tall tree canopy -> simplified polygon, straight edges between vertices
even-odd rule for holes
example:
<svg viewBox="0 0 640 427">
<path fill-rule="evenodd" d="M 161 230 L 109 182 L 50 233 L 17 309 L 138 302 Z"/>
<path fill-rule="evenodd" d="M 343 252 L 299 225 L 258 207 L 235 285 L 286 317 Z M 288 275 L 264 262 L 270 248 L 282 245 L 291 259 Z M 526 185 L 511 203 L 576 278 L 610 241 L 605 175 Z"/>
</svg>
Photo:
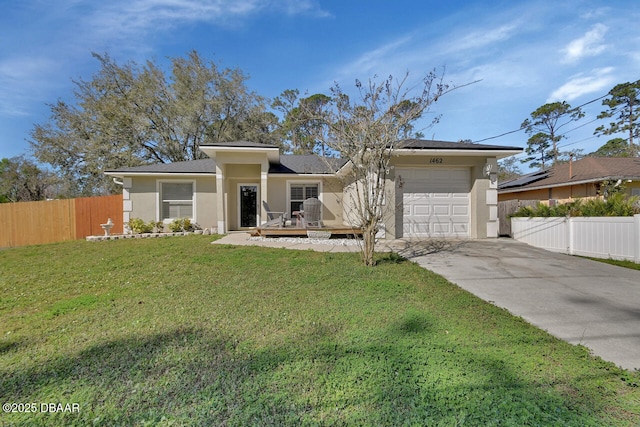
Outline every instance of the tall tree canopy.
<svg viewBox="0 0 640 427">
<path fill-rule="evenodd" d="M 51 116 L 48 123 L 35 125 L 31 133 L 31 145 L 37 160 L 49 164 L 68 180 L 76 184 L 75 195 L 88 195 L 109 191 L 110 187 L 102 172 L 106 169 L 150 163 L 183 161 L 204 157 L 197 147 L 204 142 L 217 142 L 244 139 L 272 143 L 276 142 L 277 117 L 266 111 L 265 100 L 245 87 L 247 77 L 238 69 L 220 69 L 215 63 L 205 61 L 193 50 L 186 57 L 171 58 L 171 72 L 168 76 L 159 65 L 149 60 L 142 66 L 134 62 L 119 65 L 107 55 L 92 54 L 100 62 L 100 69 L 90 81 L 81 80 L 75 81 L 75 102 L 71 104 L 60 100 L 50 106 Z"/>
<path fill-rule="evenodd" d="M 283 139 L 288 143 L 286 150 L 296 154 L 305 154 L 316 153 L 323 156 L 327 154 L 324 142 L 328 129 L 323 118 L 325 109 L 332 99 L 328 96 L 323 94 L 315 94 L 305 98 L 300 98 L 298 89 L 288 89 L 273 100 L 272 107 L 283 114 L 283 120 L 280 128 Z"/>
<path fill-rule="evenodd" d="M 594 134 L 599 135 L 610 135 L 620 133 L 626 133 L 628 146 L 631 154 L 634 155 L 638 150 L 638 144 L 634 142 L 640 135 L 640 123 L 637 122 L 640 117 L 640 80 L 630 83 L 630 82 L 619 84 L 611 89 L 607 97 L 602 101 L 602 105 L 606 106 L 609 108 L 598 115 L 599 119 L 615 118 L 616 121 L 600 126 L 595 130 Z"/>
<path fill-rule="evenodd" d="M 629 157 L 633 155 L 629 149 L 628 141 L 622 138 L 615 138 L 608 141 L 594 152 L 590 154 L 590 156 L 599 157 Z"/>
<path fill-rule="evenodd" d="M 540 168 L 544 169 L 554 158 L 554 153 L 551 147 L 551 140 L 549 135 L 539 131 L 538 133 L 531 135 L 527 142 L 527 146 L 525 150 L 527 157 L 521 160 L 522 163 L 529 163 L 530 168 Z"/>
<path fill-rule="evenodd" d="M 27 201 L 39 201 L 55 195 L 56 191 L 57 179 L 53 174 L 40 168 L 32 161 L 22 156 L 10 158 L 4 158 L 0 160 L 0 203 Z"/>
<path fill-rule="evenodd" d="M 566 101 L 545 104 L 531 113 L 531 117 L 524 120 L 521 126 L 530 137 L 527 143 L 527 153 L 534 152 L 542 153 L 538 159 L 530 157 L 521 161 L 524 163 L 533 161 L 544 167 L 546 161 L 545 152 L 550 151 L 548 154 L 556 162 L 560 153 L 558 150 L 558 142 L 565 136 L 558 132 L 562 127 L 585 116 L 580 108 L 572 108 Z M 544 146 L 548 143 L 550 148 Z M 532 163 L 531 167 L 536 167 Z"/>
</svg>

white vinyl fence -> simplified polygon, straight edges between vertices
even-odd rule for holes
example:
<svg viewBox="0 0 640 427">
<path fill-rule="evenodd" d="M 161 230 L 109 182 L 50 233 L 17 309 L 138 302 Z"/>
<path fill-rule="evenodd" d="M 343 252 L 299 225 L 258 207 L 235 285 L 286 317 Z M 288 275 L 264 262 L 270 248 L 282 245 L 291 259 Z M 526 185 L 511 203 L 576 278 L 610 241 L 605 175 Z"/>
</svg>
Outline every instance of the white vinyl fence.
<svg viewBox="0 0 640 427">
<path fill-rule="evenodd" d="M 531 245 L 551 251 L 576 255 L 600 258 L 608 258 L 640 262 L 640 214 L 633 217 L 598 217 L 524 218 L 511 218 L 513 238 Z"/>
</svg>

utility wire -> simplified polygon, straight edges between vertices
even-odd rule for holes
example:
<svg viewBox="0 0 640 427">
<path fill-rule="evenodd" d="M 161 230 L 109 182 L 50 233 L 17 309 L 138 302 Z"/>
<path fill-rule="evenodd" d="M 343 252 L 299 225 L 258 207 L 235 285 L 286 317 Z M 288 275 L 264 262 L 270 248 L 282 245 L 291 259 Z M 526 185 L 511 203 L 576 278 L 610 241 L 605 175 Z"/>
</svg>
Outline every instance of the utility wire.
<svg viewBox="0 0 640 427">
<path fill-rule="evenodd" d="M 478 143 L 498 138 L 524 130 L 525 128 L 521 126 L 521 127 L 515 130 L 509 131 L 498 135 L 485 138 L 478 140 L 473 141 L 473 143 Z M 577 110 L 587 105 L 602 99 L 609 95 L 609 93 L 601 96 L 584 103 L 578 106 L 573 108 L 567 112 L 567 114 Z M 562 134 L 563 135 L 581 127 L 585 126 L 588 124 L 592 123 L 597 120 L 597 118 L 593 120 L 568 131 Z"/>
</svg>

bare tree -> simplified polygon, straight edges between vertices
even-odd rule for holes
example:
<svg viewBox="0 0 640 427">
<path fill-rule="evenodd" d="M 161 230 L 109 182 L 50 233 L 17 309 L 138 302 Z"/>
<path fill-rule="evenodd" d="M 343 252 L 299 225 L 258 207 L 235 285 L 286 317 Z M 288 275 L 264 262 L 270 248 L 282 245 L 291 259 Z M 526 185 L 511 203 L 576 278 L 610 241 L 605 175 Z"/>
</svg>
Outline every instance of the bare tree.
<svg viewBox="0 0 640 427">
<path fill-rule="evenodd" d="M 331 98 L 320 115 L 308 109 L 307 115 L 323 120 L 328 128 L 324 143 L 328 149 L 349 161 L 338 174 L 345 187 L 343 200 L 344 212 L 351 213 L 350 222 L 363 230 L 362 257 L 364 264 L 371 266 L 375 265 L 375 255 L 376 236 L 380 230 L 380 225 L 390 207 L 385 203 L 392 187 L 387 181 L 390 162 L 395 150 L 402 147 L 406 139 L 412 136 L 414 123 L 444 94 L 452 90 L 449 85 L 444 83 L 442 75 L 432 72 L 425 76 L 417 87 L 407 88 L 408 74 L 400 81 L 391 76 L 379 82 L 374 78 L 365 83 L 356 80 L 357 97 L 353 99 L 336 83 L 331 90 Z M 435 117 L 428 126 L 435 124 L 440 117 Z"/>
</svg>

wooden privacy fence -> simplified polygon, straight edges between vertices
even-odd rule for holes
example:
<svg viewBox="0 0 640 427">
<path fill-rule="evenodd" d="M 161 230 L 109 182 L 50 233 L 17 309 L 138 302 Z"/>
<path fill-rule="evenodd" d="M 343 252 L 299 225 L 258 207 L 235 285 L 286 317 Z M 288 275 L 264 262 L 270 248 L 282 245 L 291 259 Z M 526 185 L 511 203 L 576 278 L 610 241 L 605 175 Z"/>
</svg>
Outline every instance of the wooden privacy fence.
<svg viewBox="0 0 640 427">
<path fill-rule="evenodd" d="M 537 200 L 521 200 L 513 199 L 515 200 L 502 201 L 498 202 L 499 233 L 500 236 L 512 236 L 512 229 L 510 216 L 523 206 L 535 206 L 540 202 Z"/>
<path fill-rule="evenodd" d="M 122 195 L 46 201 L 11 203 L 0 204 L 0 248 L 21 246 L 83 239 L 87 236 L 105 234 L 100 226 L 110 217 L 115 224 L 111 231 L 112 234 L 123 233 L 123 202 Z"/>
</svg>

